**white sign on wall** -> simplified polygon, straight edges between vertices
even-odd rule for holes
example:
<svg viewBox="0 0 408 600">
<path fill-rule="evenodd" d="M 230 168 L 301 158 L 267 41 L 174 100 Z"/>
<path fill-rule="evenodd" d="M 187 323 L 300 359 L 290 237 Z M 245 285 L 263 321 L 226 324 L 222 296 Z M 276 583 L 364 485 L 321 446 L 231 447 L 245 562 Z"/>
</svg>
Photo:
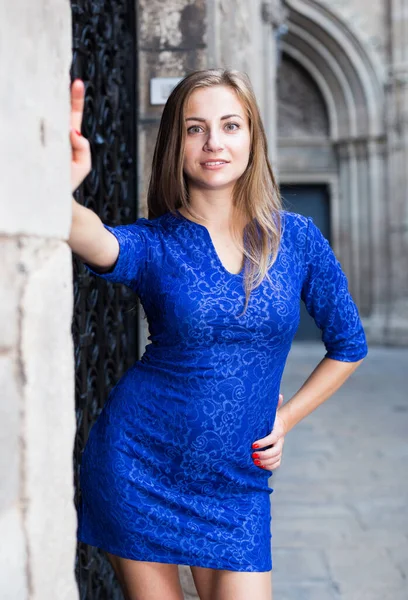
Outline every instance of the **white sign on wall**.
<svg viewBox="0 0 408 600">
<path fill-rule="evenodd" d="M 173 89 L 183 78 L 171 77 L 159 77 L 157 78 L 152 78 L 150 81 L 150 101 L 151 105 L 164 105 Z"/>
</svg>

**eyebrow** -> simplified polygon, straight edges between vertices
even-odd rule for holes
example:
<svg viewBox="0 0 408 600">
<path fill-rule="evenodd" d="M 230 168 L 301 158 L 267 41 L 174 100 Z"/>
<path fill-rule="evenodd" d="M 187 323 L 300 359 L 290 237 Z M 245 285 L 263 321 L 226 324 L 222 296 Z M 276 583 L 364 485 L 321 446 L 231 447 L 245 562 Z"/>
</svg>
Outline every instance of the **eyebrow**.
<svg viewBox="0 0 408 600">
<path fill-rule="evenodd" d="M 195 121 L 204 122 L 207 120 L 206 119 L 198 117 L 189 117 L 184 120 L 186 121 Z M 236 114 L 230 114 L 222 117 L 221 116 L 221 120 L 225 120 L 234 117 L 240 118 L 242 121 L 243 119 L 240 115 Z"/>
</svg>

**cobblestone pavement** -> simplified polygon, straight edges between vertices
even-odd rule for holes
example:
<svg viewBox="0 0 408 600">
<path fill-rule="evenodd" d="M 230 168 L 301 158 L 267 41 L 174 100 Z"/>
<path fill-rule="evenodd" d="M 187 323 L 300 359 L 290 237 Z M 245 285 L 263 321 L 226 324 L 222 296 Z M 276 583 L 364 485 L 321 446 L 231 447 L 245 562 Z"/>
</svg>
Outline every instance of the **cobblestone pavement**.
<svg viewBox="0 0 408 600">
<path fill-rule="evenodd" d="M 368 355 L 339 391 L 293 429 L 286 437 L 282 465 L 271 477 L 272 531 L 274 600 L 408 600 L 408 349 L 370 347 Z M 286 401 L 296 392 L 323 356 L 322 345 L 298 342 L 292 346 L 282 381 L 281 391 Z"/>
</svg>

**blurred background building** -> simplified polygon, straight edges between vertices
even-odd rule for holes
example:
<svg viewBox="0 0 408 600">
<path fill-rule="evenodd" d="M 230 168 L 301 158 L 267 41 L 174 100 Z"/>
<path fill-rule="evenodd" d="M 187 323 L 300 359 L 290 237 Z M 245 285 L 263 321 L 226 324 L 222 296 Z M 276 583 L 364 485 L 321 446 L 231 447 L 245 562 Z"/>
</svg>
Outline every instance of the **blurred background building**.
<svg viewBox="0 0 408 600">
<path fill-rule="evenodd" d="M 286 209 L 312 216 L 331 243 L 349 279 L 350 288 L 364 322 L 369 344 L 408 346 L 408 0 L 110 0 L 37 1 L 19 0 L 0 6 L 0 69 L 4 79 L 0 99 L 1 160 L 2 330 L 0 361 L 2 372 L 0 462 L 0 534 L 5 541 L 0 550 L 0 596 L 5 599 L 74 598 L 75 516 L 72 500 L 82 446 L 111 386 L 147 343 L 146 323 L 125 291 L 93 279 L 75 260 L 73 278 L 71 255 L 66 243 L 70 228 L 69 145 L 69 80 L 77 76 L 85 81 L 87 92 L 83 132 L 92 144 L 93 170 L 75 197 L 97 211 L 106 223 L 125 223 L 147 214 L 145 199 L 154 144 L 163 104 L 172 85 L 161 78 L 180 78 L 192 70 L 222 66 L 247 71 L 254 85 L 268 136 L 271 159 L 280 182 Z M 80 547 L 76 568 L 81 598 L 119 598 L 106 563 L 98 553 Z M 316 332 L 304 313 L 297 339 L 315 339 Z M 182 570 L 186 592 L 192 585 L 187 572 Z M 77 415 L 74 470 L 71 457 Z M 75 349 L 73 353 L 71 330 L 72 315 Z"/>
</svg>

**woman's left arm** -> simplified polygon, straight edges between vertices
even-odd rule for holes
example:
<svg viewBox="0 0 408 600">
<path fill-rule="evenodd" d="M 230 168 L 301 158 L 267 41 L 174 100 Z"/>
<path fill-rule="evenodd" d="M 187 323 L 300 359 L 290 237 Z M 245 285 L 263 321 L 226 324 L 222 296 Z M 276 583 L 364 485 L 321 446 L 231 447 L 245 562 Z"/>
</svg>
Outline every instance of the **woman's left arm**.
<svg viewBox="0 0 408 600">
<path fill-rule="evenodd" d="M 273 428 L 270 434 L 260 439 L 256 440 L 252 446 L 254 450 L 253 458 L 259 460 L 259 467 L 273 470 L 280 467 L 285 435 L 298 423 L 312 412 L 337 391 L 361 363 L 363 359 L 352 363 L 335 360 L 324 357 L 302 386 L 289 401 L 279 407 L 277 411 Z M 261 449 L 269 446 L 273 447 L 265 450 Z"/>
<path fill-rule="evenodd" d="M 284 435 L 294 427 L 298 423 L 312 412 L 339 389 L 361 363 L 364 359 L 354 362 L 344 362 L 324 357 L 313 371 L 296 394 L 279 409 L 276 417 L 283 421 L 284 431 Z"/>
<path fill-rule="evenodd" d="M 302 285 L 301 296 L 308 312 L 322 331 L 322 340 L 326 348 L 326 354 L 296 394 L 287 402 L 278 408 L 272 432 L 264 438 L 255 441 L 252 446 L 262 460 L 261 466 L 271 469 L 280 466 L 284 435 L 337 391 L 362 362 L 368 352 L 366 337 L 357 308 L 349 291 L 347 278 L 327 239 L 309 216 L 307 220 L 306 240 L 304 256 L 304 276 Z M 272 445 L 274 447 L 260 452 L 256 449 Z"/>
</svg>

